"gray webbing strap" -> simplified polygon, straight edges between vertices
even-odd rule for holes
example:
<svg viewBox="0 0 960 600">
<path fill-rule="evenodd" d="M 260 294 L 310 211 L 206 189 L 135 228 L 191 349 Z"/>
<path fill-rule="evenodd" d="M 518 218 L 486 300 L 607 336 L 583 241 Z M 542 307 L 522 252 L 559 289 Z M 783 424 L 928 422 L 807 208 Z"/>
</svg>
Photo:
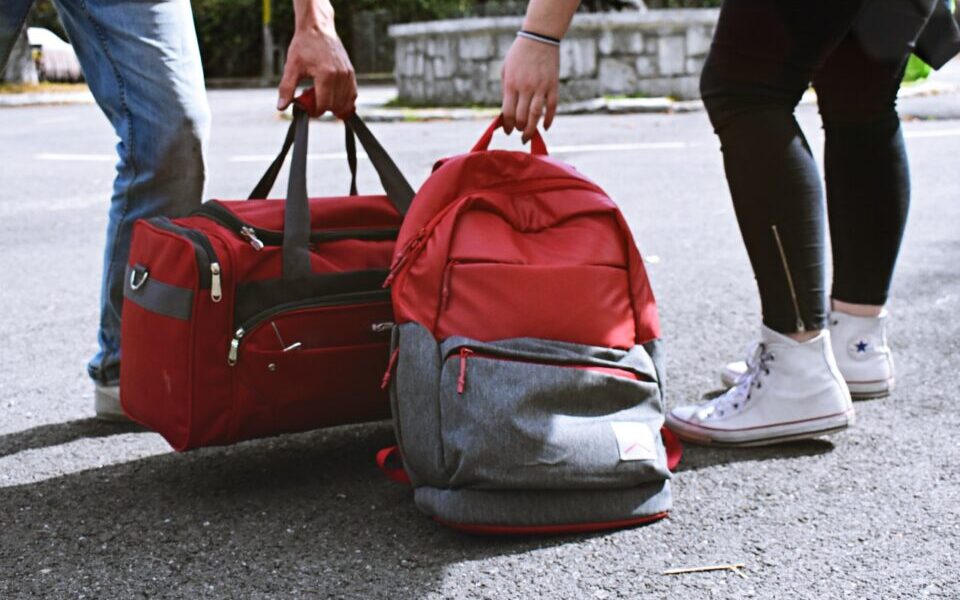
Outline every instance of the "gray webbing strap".
<svg viewBox="0 0 960 600">
<path fill-rule="evenodd" d="M 305 278 L 310 276 L 309 241 L 311 226 L 309 204 L 307 196 L 306 173 L 309 121 L 309 115 L 297 106 L 294 106 L 294 120 L 292 127 L 295 131 L 295 140 L 292 157 L 285 210 L 283 248 L 283 279 Z"/>
</svg>

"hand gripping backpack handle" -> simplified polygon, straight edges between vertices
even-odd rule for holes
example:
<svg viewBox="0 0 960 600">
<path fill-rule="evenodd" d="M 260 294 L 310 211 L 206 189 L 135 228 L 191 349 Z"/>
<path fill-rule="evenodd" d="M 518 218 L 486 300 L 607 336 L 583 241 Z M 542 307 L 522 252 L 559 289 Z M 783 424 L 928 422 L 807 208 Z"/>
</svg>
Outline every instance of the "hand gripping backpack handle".
<svg viewBox="0 0 960 600">
<path fill-rule="evenodd" d="M 501 113 L 493 122 L 472 149 L 471 152 L 479 152 L 488 150 L 490 143 L 495 132 L 503 126 L 503 116 Z M 549 154 L 545 143 L 538 128 L 531 139 L 531 154 L 539 156 L 545 156 Z"/>
<path fill-rule="evenodd" d="M 311 223 L 306 181 L 306 176 L 309 118 L 316 113 L 314 93 L 310 88 L 296 99 L 293 111 L 294 117 L 280 153 L 251 194 L 250 199 L 266 198 L 292 146 L 293 150 L 285 211 L 283 249 L 283 276 L 286 280 L 311 277 L 309 243 Z M 351 195 L 357 195 L 356 182 L 356 168 L 357 162 L 355 136 L 360 142 L 377 172 L 388 197 L 401 216 L 405 215 L 411 204 L 415 193 L 394 162 L 359 117 L 354 114 L 345 119 L 347 160 L 352 173 Z"/>
</svg>

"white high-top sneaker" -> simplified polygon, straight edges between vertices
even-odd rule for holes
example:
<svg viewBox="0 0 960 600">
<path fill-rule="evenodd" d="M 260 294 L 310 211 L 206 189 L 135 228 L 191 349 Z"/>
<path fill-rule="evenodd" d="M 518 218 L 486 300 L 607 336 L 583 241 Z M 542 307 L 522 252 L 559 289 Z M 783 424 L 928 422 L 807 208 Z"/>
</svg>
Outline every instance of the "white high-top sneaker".
<svg viewBox="0 0 960 600">
<path fill-rule="evenodd" d="M 848 385 L 852 397 L 859 400 L 886 397 L 893 388 L 895 380 L 892 353 L 887 343 L 886 326 L 887 310 L 878 317 L 861 317 L 835 311 L 831 313 L 828 319 L 834 355 L 840 371 Z M 732 387 L 748 369 L 746 361 L 728 363 L 721 371 L 721 381 L 725 387 Z M 752 355 L 755 344 L 746 354 Z"/>
<path fill-rule="evenodd" d="M 829 320 L 835 358 L 853 397 L 860 399 L 878 398 L 887 396 L 893 388 L 895 380 L 892 353 L 888 345 L 886 331 L 887 312 L 883 311 L 879 317 L 861 317 L 835 311 L 830 314 Z"/>
<path fill-rule="evenodd" d="M 745 446 L 763 445 L 821 436 L 843 430 L 854 423 L 854 411 L 848 389 L 837 367 L 830 344 L 830 332 L 826 330 L 811 340 L 801 343 L 763 326 L 760 340 L 746 370 L 731 389 L 718 397 L 700 404 L 674 408 L 666 418 L 666 425 L 682 439 L 693 443 Z"/>
</svg>

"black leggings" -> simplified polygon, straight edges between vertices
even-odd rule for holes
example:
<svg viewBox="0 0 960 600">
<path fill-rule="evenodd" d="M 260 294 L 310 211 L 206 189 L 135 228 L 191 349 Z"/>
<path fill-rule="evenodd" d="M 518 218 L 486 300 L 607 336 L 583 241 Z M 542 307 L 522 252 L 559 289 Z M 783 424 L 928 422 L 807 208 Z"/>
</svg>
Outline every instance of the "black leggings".
<svg viewBox="0 0 960 600">
<path fill-rule="evenodd" d="M 821 329 L 826 325 L 824 200 L 814 157 L 792 113 L 811 82 L 816 90 L 825 133 L 826 190 L 833 258 L 833 299 L 853 303 L 879 305 L 885 304 L 908 211 L 910 186 L 906 152 L 896 108 L 896 96 L 910 52 L 935 0 L 725 0 L 709 57 L 701 78 L 701 91 L 710 118 L 721 141 L 725 169 L 741 232 L 758 282 L 765 325 L 783 333 Z"/>
</svg>

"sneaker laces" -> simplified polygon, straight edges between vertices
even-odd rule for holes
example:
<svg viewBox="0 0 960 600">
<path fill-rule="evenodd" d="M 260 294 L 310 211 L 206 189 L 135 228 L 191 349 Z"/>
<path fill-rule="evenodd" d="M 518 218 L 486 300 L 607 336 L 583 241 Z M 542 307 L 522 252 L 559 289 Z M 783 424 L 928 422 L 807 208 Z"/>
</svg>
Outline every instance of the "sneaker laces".
<svg viewBox="0 0 960 600">
<path fill-rule="evenodd" d="M 747 370 L 737 378 L 734 387 L 723 394 L 709 401 L 701 412 L 703 418 L 714 416 L 724 416 L 728 410 L 738 410 L 751 400 L 754 389 L 760 389 L 763 385 L 762 378 L 770 373 L 770 367 L 769 363 L 775 360 L 773 353 L 769 352 L 763 342 L 754 342 L 750 347 L 746 364 Z"/>
</svg>

